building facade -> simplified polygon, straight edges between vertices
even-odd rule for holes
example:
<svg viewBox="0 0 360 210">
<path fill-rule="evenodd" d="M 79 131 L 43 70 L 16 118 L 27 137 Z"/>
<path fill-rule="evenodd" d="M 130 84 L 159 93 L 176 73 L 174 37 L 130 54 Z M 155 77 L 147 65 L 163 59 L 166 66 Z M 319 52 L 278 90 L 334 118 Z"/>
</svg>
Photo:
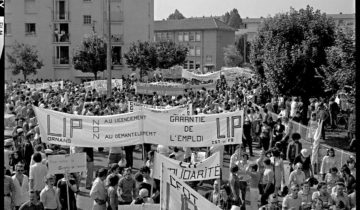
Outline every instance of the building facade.
<svg viewBox="0 0 360 210">
<path fill-rule="evenodd" d="M 229 45 L 233 45 L 235 41 L 235 30 L 221 21 L 215 18 L 186 18 L 188 19 L 176 20 L 171 20 L 155 21 L 154 26 L 154 41 L 171 40 L 188 48 L 188 54 L 183 68 L 193 70 L 198 69 L 219 70 L 224 64 L 224 48 Z"/>
<path fill-rule="evenodd" d="M 68 79 L 78 82 L 94 78 L 92 73 L 83 73 L 73 68 L 72 61 L 72 57 L 75 49 L 81 45 L 83 38 L 89 34 L 94 33 L 106 38 L 108 29 L 107 6 L 107 0 L 78 0 L 74 1 L 66 0 L 26 0 L 22 1 L 6 0 L 5 39 L 5 51 L 11 53 L 11 45 L 16 41 L 22 43 L 27 43 L 33 46 L 37 49 L 39 57 L 45 65 L 38 71 L 37 75 L 30 76 L 29 79 L 35 78 L 52 79 Z M 117 78 L 127 74 L 131 71 L 124 63 L 123 55 L 127 52 L 132 42 L 141 41 L 149 41 L 153 40 L 154 22 L 154 0 L 110 0 L 111 16 L 112 58 L 113 64 L 112 77 Z M 12 75 L 7 59 L 5 59 L 5 79 L 10 80 L 23 79 L 21 74 L 16 76 Z M 100 73 L 100 77 L 106 77 L 106 73 Z"/>
</svg>

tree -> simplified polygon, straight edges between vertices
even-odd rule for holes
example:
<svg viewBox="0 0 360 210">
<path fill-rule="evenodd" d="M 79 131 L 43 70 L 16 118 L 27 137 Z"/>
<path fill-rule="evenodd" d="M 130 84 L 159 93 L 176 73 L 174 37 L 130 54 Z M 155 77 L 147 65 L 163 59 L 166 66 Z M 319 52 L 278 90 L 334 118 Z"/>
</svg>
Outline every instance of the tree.
<svg viewBox="0 0 360 210">
<path fill-rule="evenodd" d="M 97 35 L 93 33 L 83 39 L 82 44 L 75 51 L 73 55 L 73 60 L 74 68 L 83 72 L 90 72 L 94 74 L 95 81 L 97 77 L 98 72 L 102 72 L 106 69 L 107 51 L 106 52 L 107 46 L 105 40 Z"/>
<path fill-rule="evenodd" d="M 231 13 L 227 12 L 223 15 L 222 19 L 224 23 L 228 24 L 229 23 L 230 15 L 230 14 Z"/>
<path fill-rule="evenodd" d="M 175 9 L 174 13 L 170 14 L 168 18 L 166 19 L 171 20 L 176 20 L 185 19 L 185 16 L 176 9 Z"/>
<path fill-rule="evenodd" d="M 174 42 L 166 41 L 162 41 L 157 43 L 156 44 L 158 63 L 158 67 L 162 69 L 167 69 L 173 66 L 178 65 L 182 65 L 184 62 L 187 56 L 187 52 L 188 52 L 187 48 L 181 45 L 178 45 Z"/>
<path fill-rule="evenodd" d="M 237 10 L 237 9 L 234 8 L 230 13 L 230 17 L 227 23 L 230 26 L 234 28 L 239 29 L 242 24 L 242 20 Z"/>
<path fill-rule="evenodd" d="M 224 58 L 225 66 L 229 67 L 233 67 L 240 66 L 240 65 L 243 61 L 243 57 L 241 55 L 238 51 L 235 45 L 228 45 L 228 47 L 224 48 Z"/>
<path fill-rule="evenodd" d="M 308 6 L 304 9 L 297 11 L 291 7 L 290 12 L 275 15 L 264 20 L 264 24 L 259 30 L 258 36 L 251 45 L 251 51 L 250 60 L 262 81 L 266 82 L 273 95 L 301 96 L 303 100 L 304 106 L 303 114 L 306 115 L 308 101 L 309 97 L 314 97 L 323 96 L 324 90 L 324 85 L 322 79 L 317 76 L 316 69 L 323 65 L 326 65 L 326 54 L 325 49 L 333 45 L 335 38 L 335 25 L 333 20 L 327 18 L 325 14 L 321 14 L 319 10 L 314 11 L 312 7 Z"/>
<path fill-rule="evenodd" d="M 32 74 L 36 75 L 37 74 L 37 70 L 41 68 L 43 66 L 43 62 L 39 59 L 38 55 L 38 51 L 34 47 L 27 44 L 22 43 L 18 43 L 16 40 L 14 44 L 11 48 L 13 48 L 12 49 L 10 53 L 6 53 L 8 61 L 12 70 L 12 74 L 15 75 L 19 75 L 17 74 L 22 73 L 24 77 L 24 80 L 26 80 L 28 76 Z"/>
<path fill-rule="evenodd" d="M 165 41 L 153 43 L 147 42 L 142 42 L 138 41 L 137 43 L 132 43 L 130 47 L 128 52 L 124 55 L 126 62 L 133 70 L 140 69 L 140 77 L 147 75 L 149 71 L 153 71 L 157 68 L 169 68 L 176 65 L 181 65 L 185 61 L 188 50 L 187 48 L 180 45 L 178 45 L 171 41 Z"/>
<path fill-rule="evenodd" d="M 321 66 L 320 71 L 318 72 L 325 82 L 324 83 L 328 91 L 332 94 L 336 93 L 337 90 L 342 89 L 347 86 L 351 86 L 354 91 L 355 89 L 355 73 L 356 69 L 355 62 L 355 35 L 353 30 L 349 28 L 338 28 L 336 31 L 335 45 L 327 48 L 326 53 L 327 64 Z"/>
<path fill-rule="evenodd" d="M 320 96 L 323 92 L 324 88 L 322 80 L 318 77 L 315 70 L 321 66 L 326 64 L 326 56 L 325 49 L 334 44 L 334 38 L 335 25 L 333 21 L 327 18 L 325 14 L 321 14 L 319 10 L 314 12 L 312 7 L 306 6 L 308 8 L 297 11 L 291 8 L 289 13 L 281 14 L 265 19 L 263 27 L 259 31 L 258 37 L 254 41 L 251 46 L 251 56 L 250 54 L 251 63 L 259 68 L 255 68 L 260 76 L 266 81 L 273 95 L 278 94 L 294 96 Z M 263 66 L 264 73 L 258 71 L 260 66 Z"/>
</svg>

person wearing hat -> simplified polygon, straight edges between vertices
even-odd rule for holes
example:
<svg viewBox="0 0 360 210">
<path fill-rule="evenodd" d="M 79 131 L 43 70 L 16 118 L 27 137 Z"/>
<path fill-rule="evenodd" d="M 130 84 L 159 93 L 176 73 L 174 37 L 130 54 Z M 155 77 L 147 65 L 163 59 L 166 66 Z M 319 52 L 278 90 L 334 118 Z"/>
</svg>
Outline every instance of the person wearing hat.
<svg viewBox="0 0 360 210">
<path fill-rule="evenodd" d="M 313 177 L 312 167 L 311 165 L 310 154 L 310 150 L 306 149 L 302 149 L 300 152 L 300 154 L 295 158 L 294 163 L 294 164 L 301 163 L 302 165 L 302 170 L 305 174 L 305 179 L 312 177 Z"/>
<path fill-rule="evenodd" d="M 11 169 L 10 166 L 10 159 L 13 152 L 12 150 L 13 144 L 13 139 L 9 138 L 11 139 L 6 139 L 4 142 L 4 162 L 5 170 L 9 170 Z"/>
</svg>

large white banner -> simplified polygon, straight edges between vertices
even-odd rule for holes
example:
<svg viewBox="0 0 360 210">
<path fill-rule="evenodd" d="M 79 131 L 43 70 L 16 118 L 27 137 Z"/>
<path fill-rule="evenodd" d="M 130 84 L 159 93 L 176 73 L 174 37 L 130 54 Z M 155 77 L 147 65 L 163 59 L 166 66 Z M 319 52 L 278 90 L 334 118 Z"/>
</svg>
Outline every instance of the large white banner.
<svg viewBox="0 0 360 210">
<path fill-rule="evenodd" d="M 208 210 L 221 209 L 209 201 L 189 186 L 183 181 L 177 178 L 177 176 L 172 173 L 168 170 L 165 170 L 163 166 L 161 180 L 161 203 L 160 201 L 161 210 L 177 210 L 190 209 L 197 210 L 204 209 Z"/>
<path fill-rule="evenodd" d="M 189 71 L 185 69 L 183 69 L 182 72 L 182 77 L 190 80 L 193 79 L 195 79 L 201 81 L 207 81 L 211 80 L 216 81 L 218 79 L 220 79 L 220 71 L 215 72 L 211 73 L 201 74 L 197 74 Z"/>
<path fill-rule="evenodd" d="M 66 173 L 82 172 L 87 170 L 86 163 L 86 153 L 73 153 L 75 154 L 59 155 L 49 155 L 48 158 L 48 165 L 49 173 L 52 174 L 61 174 L 65 173 L 66 170 L 68 172 Z"/>
<path fill-rule="evenodd" d="M 182 84 L 174 83 L 163 82 L 147 83 L 141 83 L 137 82 L 136 85 L 135 89 L 137 94 L 153 95 L 155 91 L 158 95 L 163 95 L 176 96 L 181 95 L 185 93 L 184 91 L 186 88 L 186 86 Z"/>
<path fill-rule="evenodd" d="M 250 69 L 238 67 L 223 67 L 221 70 L 221 74 L 225 76 L 226 80 L 229 85 L 233 85 L 237 77 L 245 77 L 249 78 L 253 76 L 255 74 Z"/>
<path fill-rule="evenodd" d="M 62 81 L 57 81 L 55 82 L 40 83 L 32 84 L 25 84 L 26 86 L 32 90 L 34 89 L 38 90 L 45 89 L 49 89 L 51 87 L 54 89 L 58 89 L 59 85 L 60 87 L 60 89 L 64 89 L 64 82 Z"/>
<path fill-rule="evenodd" d="M 143 143 L 160 144 L 169 146 L 190 147 L 208 147 L 216 145 L 240 144 L 242 136 L 243 115 L 243 111 L 206 115 L 172 115 L 167 113 L 155 112 L 145 109 L 140 112 L 129 113 L 106 116 L 90 116 L 74 115 L 36 107 L 33 107 L 39 124 L 42 141 L 47 143 L 71 146 L 90 147 L 108 147 L 134 145 Z"/>
<path fill-rule="evenodd" d="M 155 155 L 153 173 L 154 178 L 160 179 L 161 173 L 161 164 L 168 170 L 172 172 L 176 177 L 184 181 L 196 181 L 203 180 L 216 179 L 220 178 L 221 169 L 220 164 L 220 155 L 218 151 L 215 154 L 201 162 L 193 163 L 188 163 L 171 159 L 160 154 L 155 152 Z"/>
<path fill-rule="evenodd" d="M 95 89 L 99 92 L 106 92 L 107 90 L 107 80 L 96 80 L 94 81 L 84 82 L 84 88 L 88 91 L 94 89 Z M 115 87 L 121 90 L 123 89 L 123 83 L 122 79 L 112 79 L 111 82 L 111 88 L 113 88 Z"/>
<path fill-rule="evenodd" d="M 141 109 L 143 108 L 151 110 L 155 112 L 160 112 L 172 114 L 185 115 L 192 115 L 192 104 L 188 104 L 179 106 L 172 107 L 158 106 L 150 105 L 136 102 L 130 101 L 128 101 L 128 108 L 129 112 L 135 112 L 143 110 Z"/>
<path fill-rule="evenodd" d="M 152 204 L 144 203 L 146 204 L 143 204 L 139 205 L 141 204 L 125 205 L 121 205 L 120 209 L 123 210 L 159 210 L 160 208 L 160 204 Z"/>
</svg>

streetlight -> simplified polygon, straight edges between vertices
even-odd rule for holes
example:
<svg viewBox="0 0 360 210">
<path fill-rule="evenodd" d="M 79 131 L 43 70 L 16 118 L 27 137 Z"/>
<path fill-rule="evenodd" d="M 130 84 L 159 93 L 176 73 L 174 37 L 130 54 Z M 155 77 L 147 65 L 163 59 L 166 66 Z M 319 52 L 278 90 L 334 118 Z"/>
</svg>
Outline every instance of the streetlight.
<svg viewBox="0 0 360 210">
<path fill-rule="evenodd" d="M 107 71 L 108 75 L 107 80 L 107 97 L 110 98 L 112 93 L 111 86 L 111 67 L 112 63 L 111 48 L 111 22 L 110 5 L 110 1 L 112 0 L 107 0 L 108 6 L 107 10 L 108 18 L 108 36 L 107 53 Z"/>
</svg>

